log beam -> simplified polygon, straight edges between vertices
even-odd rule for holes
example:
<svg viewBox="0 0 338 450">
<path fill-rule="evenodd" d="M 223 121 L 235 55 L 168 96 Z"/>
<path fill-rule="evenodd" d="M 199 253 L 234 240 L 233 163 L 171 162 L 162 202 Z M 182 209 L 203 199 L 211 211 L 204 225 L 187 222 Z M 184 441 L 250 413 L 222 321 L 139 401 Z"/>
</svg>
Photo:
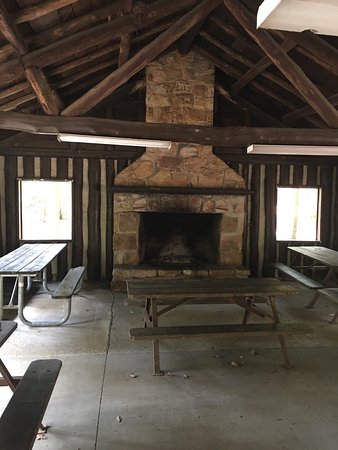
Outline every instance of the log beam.
<svg viewBox="0 0 338 450">
<path fill-rule="evenodd" d="M 132 40 L 131 33 L 121 34 L 120 43 L 119 56 L 118 63 L 118 67 L 122 66 L 129 58 L 131 47 Z M 132 10 L 133 4 L 133 0 L 126 0 L 123 5 L 123 7 L 120 14 L 121 16 L 129 14 Z"/>
<path fill-rule="evenodd" d="M 338 145 L 338 129 L 317 129 L 283 128 L 232 127 L 209 127 L 193 125 L 169 124 L 157 124 L 129 121 L 122 121 L 89 117 L 73 117 L 51 116 L 17 113 L 8 113 L 0 112 L 0 129 L 19 131 L 35 134 L 41 133 L 55 135 L 60 132 L 68 133 L 126 137 L 135 138 L 170 140 L 174 142 L 186 142 L 204 145 L 227 147 L 234 147 L 247 146 L 253 143 L 273 144 L 324 145 Z"/>
<path fill-rule="evenodd" d="M 35 65 L 40 67 L 44 67 L 73 56 L 75 48 L 78 53 L 104 43 L 110 41 L 124 33 L 130 33 L 153 23 L 185 8 L 193 5 L 199 2 L 198 0 L 180 0 L 180 2 L 169 2 L 166 0 L 159 0 L 140 12 L 134 12 L 124 16 L 79 32 L 25 55 L 24 62 L 27 65 Z"/>
<path fill-rule="evenodd" d="M 238 92 L 259 75 L 272 64 L 271 60 L 268 56 L 264 56 L 260 61 L 253 65 L 251 67 L 246 73 L 233 84 L 231 88 L 234 92 Z M 289 40 L 285 40 L 281 45 L 281 48 L 286 52 L 288 52 L 296 46 L 294 42 Z"/>
<path fill-rule="evenodd" d="M 36 96 L 36 97 L 44 112 L 49 115 L 59 115 L 61 110 L 62 110 L 63 104 L 60 98 L 54 89 L 50 85 L 46 77 L 43 73 L 41 69 L 34 67 L 30 67 L 25 69 L 26 77 L 29 83 Z"/>
<path fill-rule="evenodd" d="M 61 115 L 71 116 L 83 114 L 90 110 L 124 83 L 141 70 L 174 42 L 204 18 L 220 4 L 221 0 L 203 0 L 200 4 L 186 14 L 144 48 L 126 62 L 126 63 L 81 97 L 63 111 Z"/>
<path fill-rule="evenodd" d="M 260 29 L 256 29 L 254 17 L 251 14 L 242 4 L 235 0 L 223 0 L 225 5 L 229 11 L 255 41 L 265 52 L 277 67 L 286 77 L 302 96 L 313 108 L 324 121 L 331 127 L 338 127 L 338 112 L 323 95 L 301 69 L 286 53 L 280 46 L 270 35 L 266 30 Z"/>
<path fill-rule="evenodd" d="M 40 2 L 37 4 L 28 6 L 17 11 L 11 14 L 12 19 L 15 24 L 18 24 L 26 22 L 37 19 L 44 16 L 65 6 L 70 5 L 79 1 L 80 0 L 45 0 L 44 2 Z"/>
<path fill-rule="evenodd" d="M 307 105 L 302 107 L 284 115 L 283 119 L 286 123 L 290 123 L 296 120 L 304 118 L 311 115 L 315 113 L 315 112 L 311 106 Z M 338 106 L 338 94 L 331 95 L 328 99 L 333 106 Z"/>
<path fill-rule="evenodd" d="M 1 32 L 7 41 L 11 44 L 15 51 L 21 55 L 27 54 L 27 46 L 21 38 L 16 28 L 12 22 L 10 16 L 7 11 L 3 4 L 2 0 L 0 2 L 0 28 Z"/>
</svg>

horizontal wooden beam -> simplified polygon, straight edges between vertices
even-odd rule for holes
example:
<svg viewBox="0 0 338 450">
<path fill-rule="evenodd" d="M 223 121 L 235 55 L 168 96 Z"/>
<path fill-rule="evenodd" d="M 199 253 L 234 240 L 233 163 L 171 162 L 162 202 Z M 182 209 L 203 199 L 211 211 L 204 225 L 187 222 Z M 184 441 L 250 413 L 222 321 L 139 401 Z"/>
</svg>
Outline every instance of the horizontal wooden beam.
<svg viewBox="0 0 338 450">
<path fill-rule="evenodd" d="M 198 187 L 179 187 L 169 186 L 171 187 L 163 186 L 129 186 L 115 185 L 107 189 L 110 191 L 117 193 L 130 193 L 171 194 L 192 195 L 190 194 L 209 195 L 248 195 L 253 194 L 253 191 L 248 189 L 222 188 Z"/>
<path fill-rule="evenodd" d="M 73 117 L 51 116 L 17 113 L 8 113 L 0 112 L 0 129 L 27 132 L 25 133 L 55 135 L 60 132 L 78 134 L 83 134 L 164 140 L 176 142 L 186 142 L 206 145 L 228 147 L 248 146 L 254 143 L 271 144 L 327 145 L 338 145 L 338 129 L 322 129 L 282 128 L 236 127 L 210 127 L 194 125 L 168 124 L 159 124 L 88 117 Z"/>
<path fill-rule="evenodd" d="M 14 23 L 18 24 L 26 22 L 37 19 L 44 16 L 65 6 L 78 2 L 80 0 L 46 0 L 33 5 L 27 6 L 19 10 L 12 13 L 11 16 Z"/>
</svg>

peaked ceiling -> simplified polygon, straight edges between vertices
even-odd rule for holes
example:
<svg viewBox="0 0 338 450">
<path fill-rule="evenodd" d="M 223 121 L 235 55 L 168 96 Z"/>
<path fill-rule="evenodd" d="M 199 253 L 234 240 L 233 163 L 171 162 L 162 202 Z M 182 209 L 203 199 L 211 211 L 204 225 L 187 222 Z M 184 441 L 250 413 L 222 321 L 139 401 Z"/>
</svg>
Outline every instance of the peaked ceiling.
<svg viewBox="0 0 338 450">
<path fill-rule="evenodd" d="M 338 37 L 316 35 L 309 31 L 298 33 L 275 31 L 255 30 L 256 14 L 261 1 L 249 0 L 182 0 L 178 1 L 158 0 L 145 0 L 141 2 L 129 0 L 0 0 L 0 20 L 2 34 L 0 40 L 0 111 L 70 116 L 93 115 L 106 102 L 116 102 L 145 88 L 144 69 L 147 63 L 169 49 L 175 48 L 184 53 L 194 49 L 210 59 L 216 66 L 216 93 L 240 111 L 249 111 L 256 124 L 272 127 L 338 128 Z"/>
</svg>

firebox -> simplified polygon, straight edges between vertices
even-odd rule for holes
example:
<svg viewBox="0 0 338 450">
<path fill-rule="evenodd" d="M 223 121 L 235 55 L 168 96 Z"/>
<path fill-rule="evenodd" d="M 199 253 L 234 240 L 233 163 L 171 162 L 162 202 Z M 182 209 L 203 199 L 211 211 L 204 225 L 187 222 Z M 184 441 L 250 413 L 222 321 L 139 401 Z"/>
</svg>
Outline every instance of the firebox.
<svg viewBox="0 0 338 450">
<path fill-rule="evenodd" d="M 220 234 L 221 214 L 175 213 L 144 212 L 146 213 L 141 213 L 139 233 L 140 233 L 139 243 L 140 247 L 140 264 L 147 264 L 158 267 L 171 267 L 182 266 L 195 268 L 207 264 L 217 264 L 219 261 L 219 248 Z"/>
</svg>

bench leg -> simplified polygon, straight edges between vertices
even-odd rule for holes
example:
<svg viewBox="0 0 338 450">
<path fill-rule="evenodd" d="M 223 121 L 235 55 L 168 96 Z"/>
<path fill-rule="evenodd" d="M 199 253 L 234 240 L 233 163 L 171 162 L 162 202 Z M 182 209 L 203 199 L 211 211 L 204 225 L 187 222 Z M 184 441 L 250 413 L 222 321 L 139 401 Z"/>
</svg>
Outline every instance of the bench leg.
<svg viewBox="0 0 338 450">
<path fill-rule="evenodd" d="M 160 363 L 159 344 L 159 340 L 154 340 L 153 343 L 153 365 L 154 375 L 162 375 L 162 373 L 160 369 Z M 152 327 L 158 327 L 158 323 L 157 304 L 157 300 L 155 299 L 151 299 Z"/>
<path fill-rule="evenodd" d="M 8 385 L 13 392 L 15 391 L 16 387 L 16 386 L 20 380 L 16 381 L 12 376 L 5 365 L 1 359 L 0 360 L 0 372 L 6 384 L 7 385 Z"/>
<path fill-rule="evenodd" d="M 285 367 L 289 369 L 292 367 L 290 363 L 290 362 L 287 349 L 285 342 L 285 340 L 284 336 L 280 335 L 281 336 L 278 336 L 282 352 L 285 364 Z"/>
<path fill-rule="evenodd" d="M 334 315 L 333 318 L 328 322 L 332 324 L 336 323 L 336 320 L 338 316 L 338 309 L 337 311 Z"/>
<path fill-rule="evenodd" d="M 246 299 L 247 303 L 244 314 L 242 321 L 242 324 L 246 324 L 248 320 L 251 313 L 252 308 L 254 300 L 253 297 L 247 297 Z"/>
</svg>

